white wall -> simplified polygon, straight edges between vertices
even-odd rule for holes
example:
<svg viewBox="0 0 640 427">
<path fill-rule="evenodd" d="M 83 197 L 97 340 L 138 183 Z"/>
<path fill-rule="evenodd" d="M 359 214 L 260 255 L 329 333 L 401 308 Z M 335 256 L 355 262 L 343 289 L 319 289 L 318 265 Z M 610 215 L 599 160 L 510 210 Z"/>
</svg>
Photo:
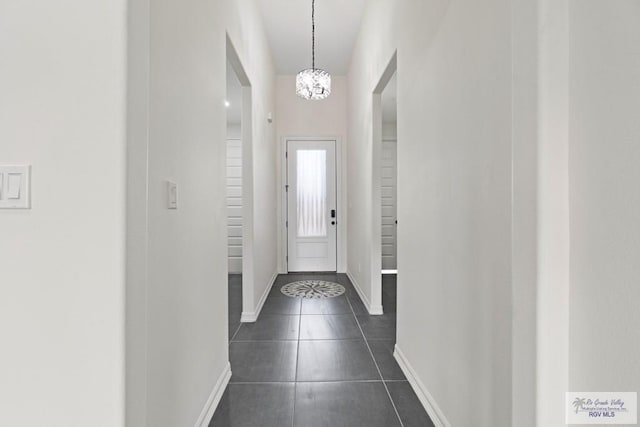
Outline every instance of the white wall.
<svg viewBox="0 0 640 427">
<path fill-rule="evenodd" d="M 570 318 L 569 383 L 571 391 L 640 391 L 640 311 L 637 306 L 640 299 L 640 264 L 637 257 L 640 252 L 640 193 L 637 186 L 640 180 L 640 3 L 633 0 L 618 0 L 606 2 L 591 0 L 570 1 L 570 90 L 569 153 L 571 232 L 571 295 Z"/>
<path fill-rule="evenodd" d="M 511 152 L 511 69 L 511 7 L 509 1 L 397 2 L 380 0 L 369 3 L 349 73 L 349 260 L 348 269 L 372 301 L 370 258 L 372 147 L 372 92 L 397 46 L 398 86 L 398 347 L 451 425 L 458 426 L 511 426 Z"/>
<path fill-rule="evenodd" d="M 30 210 L 0 211 L 0 334 L 2 341 L 0 358 L 0 426 L 122 426 L 124 421 L 124 307 L 125 255 L 125 127 L 126 1 L 104 1 L 64 0 L 59 2 L 1 2 L 0 10 L 0 164 L 32 164 L 32 206 Z"/>
<path fill-rule="evenodd" d="M 149 56 L 149 72 L 144 79 L 144 63 L 138 63 L 140 77 L 130 90 L 142 97 L 148 84 L 148 142 L 142 131 L 134 132 L 139 138 L 130 140 L 130 160 L 146 166 L 147 172 L 129 174 L 129 188 L 147 189 L 143 203 L 131 205 L 128 213 L 132 228 L 143 236 L 129 241 L 130 250 L 138 254 L 138 261 L 130 263 L 129 289 L 138 289 L 140 298 L 129 301 L 128 314 L 146 311 L 146 318 L 132 316 L 128 325 L 128 342 L 138 342 L 137 351 L 128 352 L 128 426 L 192 426 L 205 415 L 209 398 L 228 365 L 226 207 L 226 126 L 224 100 L 226 93 L 226 30 L 233 42 L 252 84 L 253 96 L 253 181 L 255 222 L 252 226 L 254 241 L 254 287 L 247 294 L 253 307 L 264 293 L 276 269 L 275 132 L 266 120 L 267 112 L 274 110 L 274 88 L 273 67 L 258 11 L 253 1 L 174 1 L 162 0 L 152 3 L 149 12 L 149 44 L 133 44 L 141 56 Z M 178 210 L 166 210 L 166 179 L 178 184 Z M 144 110 L 135 117 L 144 121 Z"/>
<path fill-rule="evenodd" d="M 536 394 L 536 421 L 539 426 L 559 427 L 564 425 L 564 397 L 568 387 L 569 340 L 569 313 L 570 309 L 569 288 L 569 256 L 570 250 L 569 231 L 569 183 L 568 164 L 569 160 L 568 97 L 569 66 L 568 19 L 568 0 L 540 0 L 538 21 L 539 33 L 538 46 L 537 147 L 537 202 L 536 307 Z"/>
<path fill-rule="evenodd" d="M 537 406 L 536 386 L 537 378 L 537 332 L 538 208 L 538 146 L 539 104 L 538 100 L 539 30 L 539 3 L 528 0 L 517 0 L 512 3 L 513 32 L 512 36 L 513 50 L 512 104 L 513 154 L 512 265 L 512 381 L 511 400 L 512 426 L 531 427 L 538 425 L 536 420 Z"/>
<path fill-rule="evenodd" d="M 280 145 L 285 137 L 340 137 L 342 148 L 341 158 L 346 158 L 347 112 L 347 79 L 343 76 L 332 76 L 332 91 L 330 96 L 324 100 L 314 101 L 308 101 L 296 95 L 295 90 L 295 76 L 277 76 L 275 121 L 277 125 L 277 137 Z M 283 231 L 282 220 L 278 221 L 278 229 L 280 237 L 279 242 L 280 266 L 281 272 L 285 272 L 284 256 L 286 248 L 286 240 L 283 242 Z M 341 246 L 338 251 L 338 271 L 345 272 L 346 256 L 346 240 L 339 238 L 337 243 Z M 343 183 L 343 192 L 341 202 L 342 209 L 338 211 L 338 217 L 346 218 L 346 203 L 347 198 L 346 183 Z M 282 189 L 283 185 L 281 177 L 282 156 L 278 154 L 279 188 L 278 201 L 282 201 Z M 338 233 L 344 233 L 347 222 L 338 220 Z M 279 202 L 278 218 L 284 218 L 282 211 L 283 207 Z M 343 160 L 342 167 L 342 175 L 346 176 L 346 164 Z"/>
</svg>

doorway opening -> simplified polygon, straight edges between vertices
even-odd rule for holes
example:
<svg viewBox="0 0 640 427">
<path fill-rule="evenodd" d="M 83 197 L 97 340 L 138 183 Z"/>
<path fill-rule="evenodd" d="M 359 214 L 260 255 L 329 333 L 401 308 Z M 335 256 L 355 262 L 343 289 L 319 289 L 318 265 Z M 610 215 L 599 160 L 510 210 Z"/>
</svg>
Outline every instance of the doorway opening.
<svg viewBox="0 0 640 427">
<path fill-rule="evenodd" d="M 231 41 L 227 35 L 226 52 L 226 90 L 225 107 L 227 115 L 226 156 L 226 174 L 227 242 L 227 259 L 229 278 L 229 340 L 238 331 L 241 322 L 256 320 L 244 314 L 254 312 L 253 253 L 253 236 L 252 231 L 253 219 L 252 150 L 252 99 L 250 82 L 238 55 Z"/>
<path fill-rule="evenodd" d="M 383 312 L 395 312 L 396 285 L 398 269 L 397 236 L 397 97 L 397 62 L 395 52 L 373 92 L 372 167 L 372 192 L 373 222 L 371 253 L 371 273 L 372 287 L 371 310 L 372 314 L 383 314 Z"/>
<path fill-rule="evenodd" d="M 321 139 L 298 138 L 285 140 L 285 200 L 286 208 L 285 227 L 287 247 L 286 262 L 288 272 L 337 272 L 338 226 L 339 209 L 338 211 L 337 147 L 337 140 Z"/>
<path fill-rule="evenodd" d="M 226 187 L 227 233 L 227 254 L 229 297 L 229 335 L 231 339 L 240 325 L 242 310 L 242 275 L 243 229 L 242 136 L 242 87 L 229 61 L 227 61 L 226 88 L 225 106 L 227 123 L 226 148 Z"/>
<path fill-rule="evenodd" d="M 397 75 L 395 71 L 392 77 L 382 92 L 382 132 L 380 165 L 381 225 L 381 260 L 382 282 L 382 306 L 385 313 L 395 312 L 397 297 L 397 209 Z"/>
</svg>

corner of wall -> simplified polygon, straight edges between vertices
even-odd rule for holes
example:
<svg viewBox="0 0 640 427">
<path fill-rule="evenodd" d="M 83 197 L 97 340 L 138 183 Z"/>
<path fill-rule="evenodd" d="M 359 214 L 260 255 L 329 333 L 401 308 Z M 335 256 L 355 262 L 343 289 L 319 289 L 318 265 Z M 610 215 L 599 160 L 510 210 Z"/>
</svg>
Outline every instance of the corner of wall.
<svg viewBox="0 0 640 427">
<path fill-rule="evenodd" d="M 223 371 L 216 382 L 195 425 L 197 427 L 208 427 L 212 419 L 216 409 L 221 400 L 223 395 L 232 375 L 230 363 L 227 363 Z"/>
<path fill-rule="evenodd" d="M 394 357 L 399 365 L 424 408 L 434 424 L 435 427 L 451 427 L 451 425 L 437 403 L 434 398 L 419 378 L 408 360 L 396 343 L 394 351 Z"/>
</svg>

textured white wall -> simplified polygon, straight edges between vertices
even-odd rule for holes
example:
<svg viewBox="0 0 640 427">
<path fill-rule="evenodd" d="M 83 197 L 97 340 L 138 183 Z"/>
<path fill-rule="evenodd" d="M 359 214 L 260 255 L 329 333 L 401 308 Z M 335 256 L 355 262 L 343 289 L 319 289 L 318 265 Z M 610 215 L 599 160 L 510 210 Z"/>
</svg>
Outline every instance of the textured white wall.
<svg viewBox="0 0 640 427">
<path fill-rule="evenodd" d="M 17 427 L 38 425 L 60 427 L 93 425 L 111 427 L 124 425 L 124 310 L 125 252 L 125 127 L 126 1 L 63 0 L 58 2 L 1 2 L 0 10 L 0 164 L 32 164 L 32 209 L 21 211 L 0 210 L 0 334 L 2 341 L 0 362 L 0 425 Z"/>
<path fill-rule="evenodd" d="M 372 92 L 397 46 L 398 74 L 398 345 L 452 426 L 511 426 L 511 269 L 512 109 L 511 4 L 507 1 L 459 1 L 396 2 L 380 0 L 369 3 L 349 73 L 349 270 L 371 299 L 372 272 L 370 266 L 372 127 Z"/>
<path fill-rule="evenodd" d="M 572 0 L 570 4 L 570 143 L 571 285 L 569 372 L 569 383 L 571 391 L 640 391 L 640 285 L 640 222 L 640 192 L 638 188 L 640 181 L 640 20 L 640 3 L 633 0 L 617 0 L 605 2 L 593 0 Z"/>
<path fill-rule="evenodd" d="M 129 263 L 129 293 L 138 296 L 129 301 L 127 384 L 128 425 L 171 426 L 194 425 L 228 362 L 226 211 L 226 126 L 224 101 L 226 94 L 226 33 L 232 40 L 252 84 L 253 96 L 252 156 L 255 221 L 251 228 L 254 234 L 254 286 L 246 292 L 250 306 L 255 306 L 276 270 L 275 130 L 266 121 L 267 111 L 273 111 L 275 100 L 273 66 L 258 10 L 253 1 L 186 1 L 178 3 L 164 0 L 146 4 L 141 0 L 135 4 L 140 8 L 130 36 L 130 48 L 136 50 L 137 65 L 130 65 L 130 107 L 148 97 L 147 106 L 131 116 L 142 122 L 148 121 L 148 137 L 135 121 L 130 127 L 130 199 L 142 191 L 143 202 L 131 202 L 128 214 L 130 219 L 129 250 L 137 257 Z M 166 179 L 178 184 L 178 210 L 166 210 Z M 145 19 L 150 32 L 144 35 Z"/>
<path fill-rule="evenodd" d="M 539 0 L 539 8 L 538 125 L 537 164 L 537 299 L 536 303 L 537 315 L 536 369 L 537 407 L 536 421 L 539 426 L 558 427 L 564 425 L 564 395 L 568 386 L 569 316 L 569 210 L 568 161 L 569 157 L 568 107 L 569 55 L 568 32 L 568 0 Z"/>
</svg>

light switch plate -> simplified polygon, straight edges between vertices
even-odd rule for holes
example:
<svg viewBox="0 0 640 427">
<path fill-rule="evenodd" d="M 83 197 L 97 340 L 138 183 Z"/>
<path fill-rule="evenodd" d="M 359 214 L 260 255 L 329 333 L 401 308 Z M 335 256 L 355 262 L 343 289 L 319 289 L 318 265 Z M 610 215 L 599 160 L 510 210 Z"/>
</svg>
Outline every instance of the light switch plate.
<svg viewBox="0 0 640 427">
<path fill-rule="evenodd" d="M 173 182 L 169 181 L 167 181 L 167 208 L 170 209 L 177 209 L 177 184 Z"/>
<path fill-rule="evenodd" d="M 0 165 L 0 209 L 31 209 L 30 190 L 30 185 L 31 165 Z"/>
</svg>

